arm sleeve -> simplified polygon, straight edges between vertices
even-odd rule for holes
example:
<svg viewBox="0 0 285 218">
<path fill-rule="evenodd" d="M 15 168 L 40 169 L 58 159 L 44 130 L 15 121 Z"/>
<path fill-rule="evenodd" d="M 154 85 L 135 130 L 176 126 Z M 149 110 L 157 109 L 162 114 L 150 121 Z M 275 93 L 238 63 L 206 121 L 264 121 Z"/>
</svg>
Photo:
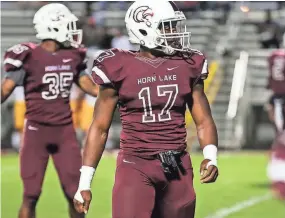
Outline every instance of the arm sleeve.
<svg viewBox="0 0 285 218">
<path fill-rule="evenodd" d="M 207 59 L 204 59 L 202 64 L 200 68 L 199 67 L 199 72 L 201 68 L 200 76 L 200 79 L 204 80 L 208 78 L 209 72 L 208 67 L 208 63 Z"/>
<path fill-rule="evenodd" d="M 5 78 L 8 78 L 14 81 L 17 86 L 22 86 L 24 84 L 24 80 L 26 73 L 23 69 L 19 69 L 21 70 L 17 70 L 8 72 L 5 73 Z"/>
<path fill-rule="evenodd" d="M 209 73 L 208 66 L 208 62 L 204 55 L 201 55 L 197 61 L 197 67 L 195 71 L 195 80 L 194 85 L 199 84 L 204 84 L 204 79 L 205 81 L 208 77 Z"/>
</svg>

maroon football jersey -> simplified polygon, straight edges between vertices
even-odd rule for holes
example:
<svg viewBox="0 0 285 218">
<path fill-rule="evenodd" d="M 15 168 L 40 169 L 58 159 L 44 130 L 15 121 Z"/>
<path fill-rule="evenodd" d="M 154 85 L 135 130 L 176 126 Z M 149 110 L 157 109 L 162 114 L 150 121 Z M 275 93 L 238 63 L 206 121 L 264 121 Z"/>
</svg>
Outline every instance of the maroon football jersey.
<svg viewBox="0 0 285 218">
<path fill-rule="evenodd" d="M 26 108 L 26 119 L 49 125 L 64 125 L 72 122 L 71 112 L 69 104 L 69 96 L 72 83 L 78 79 L 80 72 L 86 69 L 85 59 L 86 51 L 84 48 L 80 49 L 63 49 L 53 53 L 48 52 L 42 49 L 41 46 L 31 43 L 24 43 L 13 46 L 5 52 L 4 67 L 6 72 L 24 72 L 23 80 L 23 84 L 25 92 Z"/>
<path fill-rule="evenodd" d="M 191 99 L 191 86 L 200 79 L 204 79 L 208 76 L 207 62 L 203 54 L 197 51 L 193 51 L 192 55 L 186 59 L 181 57 L 168 57 L 151 59 L 141 56 L 137 53 L 115 49 L 104 51 L 94 62 L 94 66 L 92 70 L 92 76 L 96 83 L 100 85 L 108 84 L 113 86 L 117 90 L 119 98 L 119 107 L 122 125 L 122 129 L 120 141 L 120 147 L 128 152 L 149 153 L 156 153 L 165 150 L 184 150 L 186 146 L 185 112 L 187 100 Z"/>
<path fill-rule="evenodd" d="M 275 94 L 279 94 L 284 95 L 285 93 L 285 50 L 277 50 L 272 53 L 268 60 L 269 64 L 269 69 L 270 73 L 268 81 L 268 88 L 272 90 Z"/>
</svg>

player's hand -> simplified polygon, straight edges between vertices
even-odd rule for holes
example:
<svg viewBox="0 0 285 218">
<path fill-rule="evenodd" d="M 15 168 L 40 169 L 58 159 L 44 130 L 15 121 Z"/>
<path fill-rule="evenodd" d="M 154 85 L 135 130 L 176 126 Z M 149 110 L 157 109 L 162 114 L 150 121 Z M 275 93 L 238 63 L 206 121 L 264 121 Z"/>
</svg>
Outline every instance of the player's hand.
<svg viewBox="0 0 285 218">
<path fill-rule="evenodd" d="M 77 190 L 76 194 L 75 195 L 73 200 L 75 209 L 79 213 L 83 213 L 87 214 L 92 197 L 92 194 L 90 190 Z"/>
<path fill-rule="evenodd" d="M 204 159 L 201 164 L 200 167 L 200 173 L 201 177 L 200 179 L 201 183 L 211 183 L 215 182 L 218 176 L 218 168 L 216 166 L 212 165 L 211 164 L 209 159 Z"/>
</svg>

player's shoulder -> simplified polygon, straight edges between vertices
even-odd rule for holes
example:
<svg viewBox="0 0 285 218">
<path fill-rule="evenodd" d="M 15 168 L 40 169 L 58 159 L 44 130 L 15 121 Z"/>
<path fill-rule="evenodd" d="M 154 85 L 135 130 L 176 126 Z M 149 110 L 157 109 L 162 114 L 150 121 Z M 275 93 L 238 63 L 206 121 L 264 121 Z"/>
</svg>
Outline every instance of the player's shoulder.
<svg viewBox="0 0 285 218">
<path fill-rule="evenodd" d="M 206 58 L 205 54 L 200 51 L 196 49 L 191 48 L 186 51 L 180 52 L 175 55 L 174 59 L 179 60 L 183 63 L 180 64 L 190 65 L 191 68 L 201 65 L 206 59 Z"/>
<path fill-rule="evenodd" d="M 196 62 L 200 63 L 205 61 L 206 59 L 206 57 L 204 53 L 197 49 L 191 48 L 188 52 L 188 59 L 191 59 L 195 61 Z"/>
<path fill-rule="evenodd" d="M 19 55 L 23 53 L 28 53 L 35 49 L 37 46 L 37 44 L 30 42 L 26 42 L 22 43 L 16 44 L 10 47 L 6 50 L 6 54 L 9 53 L 16 55 Z"/>
<path fill-rule="evenodd" d="M 283 56 L 284 58 L 285 54 L 285 50 L 283 49 L 278 49 L 273 51 L 272 51 L 269 56 L 269 58 L 275 58 L 273 57 Z"/>
<path fill-rule="evenodd" d="M 38 46 L 37 44 L 30 42 L 24 42 L 26 43 L 22 43 L 16 44 L 12 46 L 5 51 L 4 60 L 4 65 L 7 71 L 8 70 L 14 70 L 22 67 L 23 63 L 34 49 Z"/>
<path fill-rule="evenodd" d="M 134 53 L 130 52 L 130 51 L 114 48 L 98 52 L 96 58 L 95 58 L 92 70 L 92 78 L 93 76 L 95 82 L 100 85 L 103 84 L 111 83 L 115 84 L 118 80 L 119 81 L 124 71 L 124 67 L 129 61 L 128 57 L 133 57 Z"/>
<path fill-rule="evenodd" d="M 77 48 L 74 48 L 75 53 L 76 52 L 81 56 L 86 56 L 87 50 L 88 49 L 84 46 L 81 46 Z"/>
<path fill-rule="evenodd" d="M 205 63 L 207 64 L 207 60 L 205 54 L 200 51 L 196 49 L 190 49 L 187 51 L 178 53 L 175 58 L 176 60 L 180 60 L 181 64 L 182 65 L 188 68 L 198 68 Z"/>
<path fill-rule="evenodd" d="M 112 48 L 107 50 L 102 50 L 97 53 L 95 61 L 102 64 L 106 63 L 115 62 L 116 64 L 120 64 L 124 63 L 122 61 L 123 58 L 126 58 L 134 55 L 134 53 L 130 51 L 116 48 Z"/>
<path fill-rule="evenodd" d="M 187 51 L 179 53 L 177 57 L 181 57 L 177 59 L 180 60 L 181 64 L 180 66 L 182 66 L 186 69 L 185 72 L 188 72 L 191 77 L 197 77 L 205 79 L 208 75 L 208 62 L 204 53 L 196 49 L 195 49 L 192 48 Z"/>
</svg>

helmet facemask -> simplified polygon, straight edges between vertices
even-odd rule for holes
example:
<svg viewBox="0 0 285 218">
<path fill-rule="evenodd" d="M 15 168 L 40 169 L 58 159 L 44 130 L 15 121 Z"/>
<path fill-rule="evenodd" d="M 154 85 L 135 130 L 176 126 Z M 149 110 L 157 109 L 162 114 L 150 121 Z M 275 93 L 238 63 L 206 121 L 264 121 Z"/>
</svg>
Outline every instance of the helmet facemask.
<svg viewBox="0 0 285 218">
<path fill-rule="evenodd" d="M 170 55 L 175 53 L 175 51 L 184 51 L 189 50 L 190 46 L 190 39 L 191 33 L 187 32 L 187 28 L 185 24 L 183 23 L 186 19 L 183 13 L 179 11 L 175 11 L 176 18 L 161 20 L 157 30 L 158 37 L 155 44 L 159 47 L 162 47 L 163 52 Z"/>
<path fill-rule="evenodd" d="M 68 42 L 69 42 L 72 47 L 75 47 L 78 48 L 82 41 L 82 31 L 81 29 L 77 29 L 76 19 L 72 21 L 67 24 L 67 34 L 66 38 Z"/>
</svg>

